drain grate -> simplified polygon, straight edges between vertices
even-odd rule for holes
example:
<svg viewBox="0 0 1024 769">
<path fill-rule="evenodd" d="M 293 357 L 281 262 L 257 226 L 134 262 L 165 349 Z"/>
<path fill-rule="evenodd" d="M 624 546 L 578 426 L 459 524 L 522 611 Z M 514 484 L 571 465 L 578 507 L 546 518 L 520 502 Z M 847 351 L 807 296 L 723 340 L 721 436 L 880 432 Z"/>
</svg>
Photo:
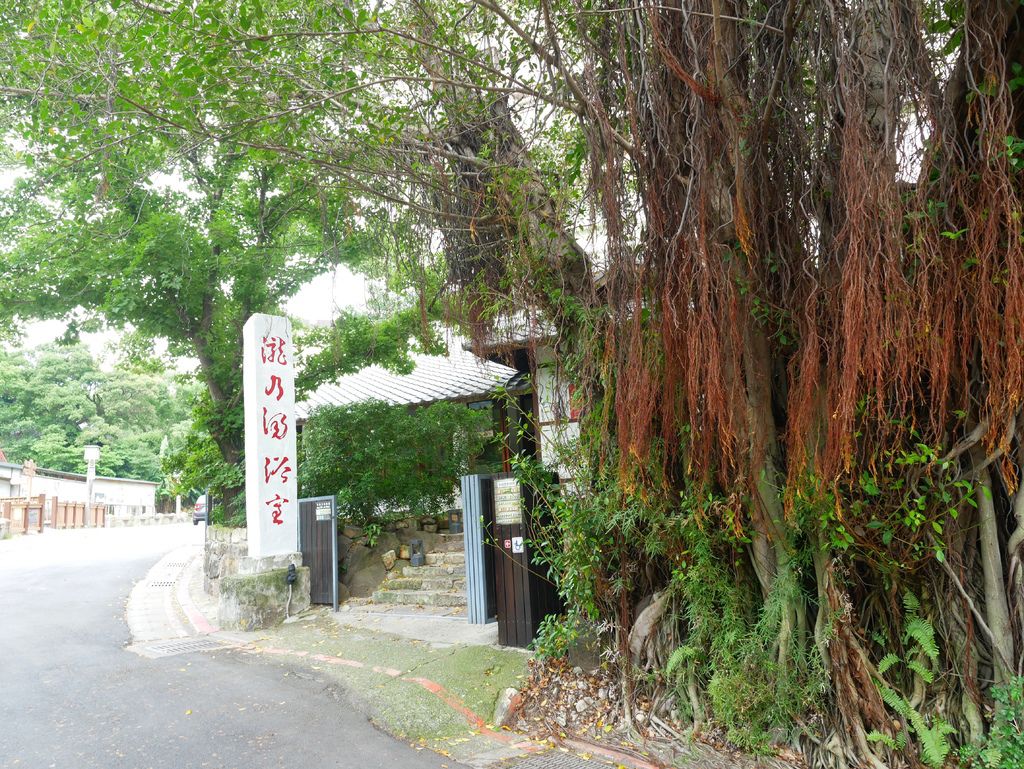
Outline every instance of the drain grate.
<svg viewBox="0 0 1024 769">
<path fill-rule="evenodd" d="M 174 587 L 177 583 L 177 579 L 172 580 L 152 581 L 147 584 L 152 587 Z"/>
<path fill-rule="evenodd" d="M 504 762 L 499 765 L 502 769 L 595 769 L 602 766 L 615 766 L 600 761 L 582 759 L 573 754 L 555 750 L 532 756 L 521 760 L 515 759 L 509 762 Z"/>
<path fill-rule="evenodd" d="M 147 644 L 138 648 L 138 651 L 150 657 L 162 657 L 197 652 L 215 650 L 225 648 L 224 644 L 216 640 L 207 638 L 181 638 Z"/>
<path fill-rule="evenodd" d="M 172 568 L 182 568 L 188 565 L 189 562 L 172 562 L 171 563 L 163 564 L 167 567 Z"/>
</svg>

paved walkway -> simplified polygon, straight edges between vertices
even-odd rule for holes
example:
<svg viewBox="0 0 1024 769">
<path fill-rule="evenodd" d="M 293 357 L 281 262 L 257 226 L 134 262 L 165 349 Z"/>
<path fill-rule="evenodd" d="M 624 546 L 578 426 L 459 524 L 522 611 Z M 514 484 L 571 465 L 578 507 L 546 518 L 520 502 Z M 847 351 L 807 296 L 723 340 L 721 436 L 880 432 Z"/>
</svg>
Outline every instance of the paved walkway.
<svg viewBox="0 0 1024 769">
<path fill-rule="evenodd" d="M 279 628 L 256 633 L 226 632 L 216 627 L 216 602 L 203 591 L 201 544 L 179 547 L 161 559 L 133 589 L 125 612 L 132 640 L 128 650 L 153 659 L 186 652 L 233 648 L 243 654 L 263 656 L 294 670 L 296 676 L 340 681 L 360 700 L 374 722 L 414 744 L 434 750 L 477 769 L 534 769 L 613 766 L 588 755 L 585 764 L 575 753 L 533 741 L 490 724 L 495 693 L 515 682 L 525 671 L 525 656 L 521 651 L 496 648 L 496 625 L 470 626 L 463 617 L 452 617 L 408 607 L 381 608 L 356 602 L 336 615 L 327 608 L 314 608 Z"/>
</svg>

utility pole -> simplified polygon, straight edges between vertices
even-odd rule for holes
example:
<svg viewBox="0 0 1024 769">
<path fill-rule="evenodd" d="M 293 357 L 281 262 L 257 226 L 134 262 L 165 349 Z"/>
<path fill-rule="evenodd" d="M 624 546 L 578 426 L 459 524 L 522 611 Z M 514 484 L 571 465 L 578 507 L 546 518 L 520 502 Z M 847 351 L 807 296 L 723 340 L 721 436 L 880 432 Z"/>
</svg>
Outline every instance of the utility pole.
<svg viewBox="0 0 1024 769">
<path fill-rule="evenodd" d="M 86 511 L 84 517 L 87 526 L 91 520 L 93 500 L 93 487 L 96 474 L 96 464 L 100 455 L 100 447 L 96 445 L 88 445 L 84 447 L 84 457 L 87 463 L 86 486 Z"/>
</svg>

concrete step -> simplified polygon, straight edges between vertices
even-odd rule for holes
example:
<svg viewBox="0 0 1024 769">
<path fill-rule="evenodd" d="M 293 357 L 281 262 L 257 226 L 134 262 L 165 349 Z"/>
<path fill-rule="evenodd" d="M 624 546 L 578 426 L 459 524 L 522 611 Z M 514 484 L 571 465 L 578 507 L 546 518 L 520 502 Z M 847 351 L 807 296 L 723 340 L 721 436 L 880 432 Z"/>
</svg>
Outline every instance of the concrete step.
<svg viewBox="0 0 1024 769">
<path fill-rule="evenodd" d="M 381 588 L 388 591 L 401 590 L 461 591 L 465 589 L 465 578 L 447 575 L 443 577 L 394 577 L 387 580 L 382 584 Z"/>
<path fill-rule="evenodd" d="M 402 568 L 402 576 L 414 578 L 453 577 L 465 577 L 465 566 L 442 565 L 437 565 L 417 567 L 407 566 Z"/>
<path fill-rule="evenodd" d="M 426 564 L 429 566 L 447 565 L 456 566 L 464 566 L 465 562 L 465 556 L 464 552 L 432 552 L 426 554 Z"/>
<path fill-rule="evenodd" d="M 428 606 L 457 607 L 466 605 L 466 598 L 464 593 L 421 590 L 390 590 L 382 589 L 373 593 L 372 600 L 378 603 Z"/>
<path fill-rule="evenodd" d="M 464 552 L 464 542 L 460 535 L 459 538 L 454 540 L 447 540 L 436 543 L 431 552 Z"/>
</svg>

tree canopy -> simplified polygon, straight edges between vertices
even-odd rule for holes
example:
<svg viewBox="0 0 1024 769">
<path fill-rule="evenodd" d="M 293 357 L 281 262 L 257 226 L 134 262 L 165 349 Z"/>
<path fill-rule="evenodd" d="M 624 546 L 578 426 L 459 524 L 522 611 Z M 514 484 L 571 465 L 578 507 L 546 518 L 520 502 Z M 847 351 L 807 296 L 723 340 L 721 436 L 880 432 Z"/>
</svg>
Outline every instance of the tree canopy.
<svg viewBox="0 0 1024 769">
<path fill-rule="evenodd" d="M 103 371 L 85 346 L 77 345 L 49 345 L 33 350 L 0 353 L 0 446 L 10 462 L 35 461 L 40 467 L 77 473 L 84 470 L 83 447 L 94 443 L 103 448 L 97 467 L 98 474 L 163 482 L 162 461 L 169 453 L 180 447 L 190 426 L 191 406 L 195 388 L 167 372 L 141 369 L 125 362 L 110 371 Z"/>
<path fill-rule="evenodd" d="M 234 145 L 261 162 L 288 163 L 340 195 L 352 222 L 401 214 L 420 241 L 402 249 L 401 269 L 426 310 L 435 306 L 434 275 L 443 273 L 445 311 L 481 342 L 519 335 L 525 324 L 552 341 L 585 413 L 578 492 L 549 502 L 565 558 L 551 558 L 572 618 L 604 622 L 626 686 L 625 719 L 641 701 L 682 728 L 722 723 L 742 745 L 764 748 L 771 731 L 802 723 L 797 743 L 815 766 L 941 765 L 958 745 L 986 739 L 985 708 L 1024 672 L 1024 343 L 1024 244 L 1021 234 L 1024 133 L 1024 5 L 1006 0 L 854 0 L 818 5 L 796 0 L 767 4 L 720 0 L 661 2 L 319 2 L 300 0 L 88 4 L 74 0 L 37 0 L 0 13 L 9 38 L 0 92 L 28 154 L 63 168 L 99 164 L 138 137 L 176 136 L 177 154 L 194 144 L 215 155 Z M 92 171 L 86 188 L 104 193 L 105 176 Z"/>
</svg>

